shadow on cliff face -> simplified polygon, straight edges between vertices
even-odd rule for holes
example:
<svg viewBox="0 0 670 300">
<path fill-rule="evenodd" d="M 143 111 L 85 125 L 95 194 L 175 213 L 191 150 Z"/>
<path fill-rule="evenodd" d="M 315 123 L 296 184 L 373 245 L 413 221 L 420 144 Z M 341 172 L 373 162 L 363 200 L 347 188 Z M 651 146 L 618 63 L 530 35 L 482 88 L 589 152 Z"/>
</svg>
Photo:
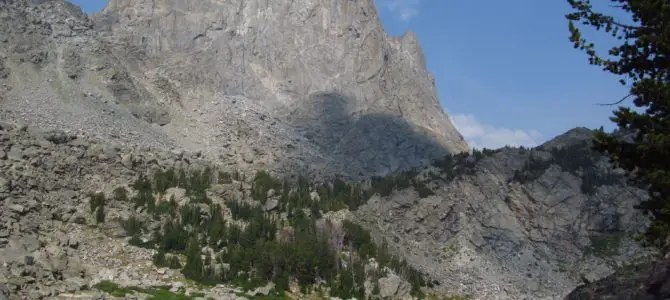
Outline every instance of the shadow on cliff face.
<svg viewBox="0 0 670 300">
<path fill-rule="evenodd" d="M 447 149 L 438 143 L 431 137 L 420 132 L 414 127 L 399 116 L 382 113 L 365 113 L 357 112 L 356 100 L 336 92 L 321 92 L 313 94 L 297 108 L 293 112 L 289 117 L 289 122 L 299 130 L 302 134 L 319 147 L 324 155 L 332 157 L 334 162 L 355 174 L 366 176 L 372 175 L 383 176 L 393 172 L 424 166 L 448 153 Z"/>
</svg>

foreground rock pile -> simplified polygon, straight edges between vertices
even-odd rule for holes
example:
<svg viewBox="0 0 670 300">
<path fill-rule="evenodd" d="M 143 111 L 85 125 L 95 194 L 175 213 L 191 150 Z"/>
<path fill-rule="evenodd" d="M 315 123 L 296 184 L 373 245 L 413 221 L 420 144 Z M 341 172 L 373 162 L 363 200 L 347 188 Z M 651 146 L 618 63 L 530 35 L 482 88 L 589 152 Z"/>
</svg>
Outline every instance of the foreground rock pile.
<svg viewBox="0 0 670 300">
<path fill-rule="evenodd" d="M 204 286 L 189 280 L 178 270 L 155 266 L 155 248 L 145 248 L 129 245 L 128 229 L 123 224 L 132 217 L 141 219 L 148 230 L 160 230 L 163 222 L 155 215 L 147 214 L 145 207 L 138 207 L 120 197 L 116 192 L 121 188 L 129 192 L 123 197 L 132 197 L 135 191 L 130 185 L 141 174 L 152 174 L 156 171 L 170 169 L 199 171 L 211 166 L 197 153 L 121 147 L 107 142 L 57 131 L 46 131 L 0 122 L 0 184 L 0 299 L 106 299 L 113 295 L 142 299 L 155 293 L 185 294 L 184 299 L 206 298 L 231 299 L 269 294 L 273 287 L 260 287 L 246 291 L 227 285 Z M 365 283 L 366 293 L 371 293 L 376 285 L 378 295 L 398 299 L 410 299 L 410 284 L 388 268 L 378 281 Z M 206 196 L 217 205 L 224 205 L 224 215 L 230 217 L 230 210 L 225 207 L 224 199 L 240 199 L 253 204 L 254 200 L 248 198 L 253 189 L 247 182 L 233 180 L 228 184 L 211 186 Z M 164 196 L 183 206 L 190 202 L 181 188 L 168 188 Z M 100 208 L 93 208 L 96 193 L 108 198 L 104 206 L 104 221 L 98 218 Z M 325 214 L 324 218 L 340 224 L 348 215 L 347 210 Z M 299 287 L 291 283 L 290 292 L 298 298 L 302 293 Z M 263 209 L 270 211 L 276 209 L 278 202 L 269 201 Z M 375 261 L 366 264 L 366 272 L 377 269 Z M 275 201 L 274 189 L 262 192 Z M 213 208 L 206 205 L 196 204 L 205 213 Z M 232 219 L 228 222 L 240 224 L 244 229 L 244 222 Z M 320 195 L 312 190 L 314 202 Z"/>
<path fill-rule="evenodd" d="M 192 167 L 199 163 L 198 155 L 185 155 L 179 152 L 141 152 L 137 149 L 126 149 L 91 139 L 56 131 L 35 131 L 26 127 L 2 123 L 0 131 L 0 295 L 14 299 L 35 299 L 88 289 L 98 280 L 115 278 L 143 286 L 149 286 L 173 276 L 172 272 L 157 272 L 151 265 L 151 251 L 127 246 L 118 238 L 124 236 L 117 221 L 130 207 L 115 207 L 112 203 L 108 214 L 110 221 L 97 227 L 88 204 L 90 194 L 99 191 L 111 190 L 118 185 L 125 185 L 135 177 L 138 171 L 144 172 L 153 168 L 173 166 Z"/>
</svg>

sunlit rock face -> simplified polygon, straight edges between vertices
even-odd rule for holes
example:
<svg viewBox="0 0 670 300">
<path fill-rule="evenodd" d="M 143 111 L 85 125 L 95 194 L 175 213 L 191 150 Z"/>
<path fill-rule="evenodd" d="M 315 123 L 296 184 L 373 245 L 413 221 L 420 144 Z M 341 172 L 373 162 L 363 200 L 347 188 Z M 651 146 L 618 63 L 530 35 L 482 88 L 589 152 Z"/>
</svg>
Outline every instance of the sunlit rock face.
<svg viewBox="0 0 670 300">
<path fill-rule="evenodd" d="M 273 147 L 282 148 L 279 138 L 293 140 L 292 134 L 306 138 L 308 145 L 299 145 L 315 156 L 322 157 L 325 165 L 339 164 L 362 173 L 382 173 L 420 165 L 447 152 L 467 151 L 467 144 L 451 123 L 438 102 L 432 76 L 427 72 L 422 51 L 414 35 L 410 32 L 401 37 L 389 37 L 385 34 L 372 1 L 307 1 L 253 1 L 112 0 L 104 11 L 93 18 L 97 28 L 119 44 L 130 45 L 147 58 L 142 62 L 145 72 L 162 77 L 177 86 L 180 103 L 188 112 L 205 107 L 195 119 L 217 118 L 226 112 L 208 105 L 225 106 L 232 102 L 231 97 L 240 97 L 236 101 L 275 118 L 289 129 L 271 137 Z M 242 118 L 254 131 L 263 131 L 261 123 Z M 227 114 L 225 125 L 241 116 Z"/>
</svg>

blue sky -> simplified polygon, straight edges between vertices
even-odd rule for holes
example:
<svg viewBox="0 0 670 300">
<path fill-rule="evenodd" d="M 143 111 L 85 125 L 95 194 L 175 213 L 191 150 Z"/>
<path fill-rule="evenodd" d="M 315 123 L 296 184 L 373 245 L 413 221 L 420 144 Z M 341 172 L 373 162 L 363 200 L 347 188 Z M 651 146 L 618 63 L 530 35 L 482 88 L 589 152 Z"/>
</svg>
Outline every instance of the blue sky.
<svg viewBox="0 0 670 300">
<path fill-rule="evenodd" d="M 429 70 L 434 74 L 441 103 L 465 138 L 475 147 L 497 148 L 507 144 L 533 146 L 577 126 L 615 128 L 608 118 L 615 107 L 599 106 L 595 104 L 614 102 L 627 94 L 625 88 L 618 84 L 617 78 L 588 64 L 585 54 L 573 48 L 568 39 L 567 22 L 563 15 L 570 10 L 566 0 L 551 1 L 525 0 L 506 1 L 408 0 L 375 0 L 384 26 L 390 35 L 399 35 L 408 30 L 414 31 L 423 47 Z M 102 9 L 107 0 L 71 0 L 89 13 Z"/>
</svg>

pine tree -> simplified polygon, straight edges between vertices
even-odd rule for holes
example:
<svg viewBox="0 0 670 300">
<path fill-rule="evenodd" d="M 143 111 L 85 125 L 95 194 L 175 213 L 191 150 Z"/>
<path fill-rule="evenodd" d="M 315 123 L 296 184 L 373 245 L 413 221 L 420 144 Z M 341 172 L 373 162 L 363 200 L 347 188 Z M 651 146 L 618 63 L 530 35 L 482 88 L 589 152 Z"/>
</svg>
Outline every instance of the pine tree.
<svg viewBox="0 0 670 300">
<path fill-rule="evenodd" d="M 628 95 L 611 105 L 617 105 L 630 98 L 638 109 L 622 106 L 615 110 L 612 119 L 618 126 L 620 132 L 606 133 L 601 130 L 595 135 L 595 149 L 609 155 L 614 164 L 628 171 L 634 182 L 648 186 L 651 198 L 637 207 L 651 215 L 653 223 L 643 238 L 647 244 L 663 248 L 668 246 L 666 240 L 670 233 L 670 120 L 670 70 L 670 2 L 657 0 L 610 0 L 611 6 L 616 8 L 625 15 L 631 17 L 632 22 L 621 21 L 613 16 L 596 11 L 589 0 L 567 0 L 574 11 L 566 16 L 569 21 L 570 39 L 574 46 L 586 52 L 590 64 L 601 67 L 607 72 L 621 77 L 620 82 L 624 85 L 630 83 L 630 90 Z M 595 50 L 595 45 L 584 38 L 575 23 L 579 23 L 597 30 L 605 32 L 621 42 L 609 50 L 607 58 L 601 55 Z M 621 137 L 629 134 L 629 138 Z"/>
<path fill-rule="evenodd" d="M 166 254 L 164 250 L 162 249 L 161 249 L 153 256 L 152 260 L 155 266 L 160 267 L 166 267 L 167 265 Z"/>
<path fill-rule="evenodd" d="M 96 211 L 96 222 L 99 223 L 103 223 L 105 222 L 105 218 L 104 203 L 98 207 Z"/>
<path fill-rule="evenodd" d="M 142 207 L 147 206 L 152 208 L 151 212 L 155 206 L 155 200 L 153 197 L 153 195 L 151 183 L 148 179 L 145 174 L 140 174 L 136 181 L 134 182 L 133 187 L 137 192 L 137 193 L 133 199 L 136 207 Z"/>
<path fill-rule="evenodd" d="M 182 271 L 185 277 L 193 280 L 197 282 L 203 279 L 203 273 L 204 269 L 203 262 L 201 256 L 201 250 L 199 242 L 196 238 L 192 238 L 189 243 L 188 248 L 186 254 L 186 263 Z"/>
<path fill-rule="evenodd" d="M 177 252 L 185 250 L 187 245 L 186 244 L 189 238 L 189 235 L 180 225 L 173 221 L 167 221 L 163 228 L 163 234 L 160 239 L 160 247 L 167 251 L 177 251 Z"/>
<path fill-rule="evenodd" d="M 188 187 L 188 178 L 184 170 L 185 169 L 180 169 L 177 178 L 177 187 L 185 189 L 189 188 Z"/>
<path fill-rule="evenodd" d="M 126 202 L 129 200 L 128 197 L 126 188 L 122 187 L 118 187 L 114 189 L 113 194 L 114 200 L 120 202 Z"/>
<path fill-rule="evenodd" d="M 105 201 L 105 195 L 102 193 L 96 193 L 91 195 L 90 196 L 90 202 L 89 200 L 90 209 L 91 213 L 95 213 L 96 209 L 100 206 L 104 205 Z"/>
<path fill-rule="evenodd" d="M 144 225 L 138 218 L 133 215 L 132 215 L 127 219 L 122 221 L 121 223 L 122 227 L 128 236 L 134 236 L 139 235 L 142 231 L 144 227 Z"/>
<path fill-rule="evenodd" d="M 222 242 L 226 240 L 226 233 L 227 233 L 225 220 L 223 219 L 222 210 L 221 206 L 215 205 L 212 209 L 212 217 L 208 224 L 208 230 L 209 246 L 213 248 L 217 249 L 222 246 Z"/>
</svg>

